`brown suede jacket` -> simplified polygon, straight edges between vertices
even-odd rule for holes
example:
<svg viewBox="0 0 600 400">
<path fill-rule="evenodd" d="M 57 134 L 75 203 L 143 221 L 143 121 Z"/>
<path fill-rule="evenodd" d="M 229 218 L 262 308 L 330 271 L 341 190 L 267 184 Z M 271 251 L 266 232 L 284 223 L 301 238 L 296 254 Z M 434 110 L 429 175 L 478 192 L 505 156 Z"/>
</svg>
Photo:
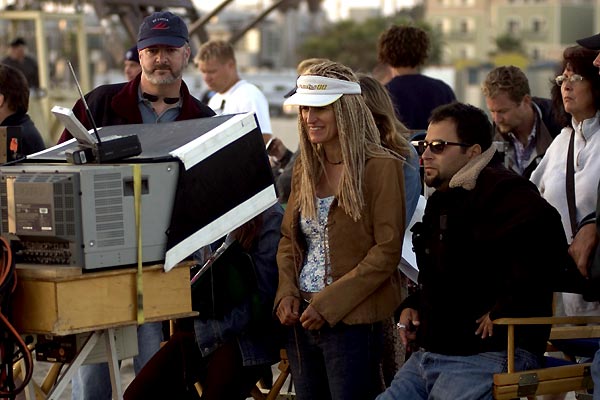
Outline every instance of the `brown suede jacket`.
<svg viewBox="0 0 600 400">
<path fill-rule="evenodd" d="M 400 262 L 405 223 L 404 182 L 401 160 L 377 157 L 367 160 L 364 171 L 363 190 L 365 206 L 360 219 L 355 221 L 334 201 L 328 214 L 328 229 L 329 253 L 333 282 L 312 298 L 311 304 L 332 327 L 341 321 L 347 324 L 360 324 L 380 321 L 392 315 L 401 302 L 400 277 L 397 266 Z M 300 158 L 298 158 L 294 170 L 291 193 L 282 224 L 282 234 L 277 255 L 279 271 L 279 284 L 275 302 L 275 308 L 284 296 L 300 297 L 298 280 L 307 247 L 299 226 L 300 213 L 297 196 L 300 190 Z"/>
</svg>

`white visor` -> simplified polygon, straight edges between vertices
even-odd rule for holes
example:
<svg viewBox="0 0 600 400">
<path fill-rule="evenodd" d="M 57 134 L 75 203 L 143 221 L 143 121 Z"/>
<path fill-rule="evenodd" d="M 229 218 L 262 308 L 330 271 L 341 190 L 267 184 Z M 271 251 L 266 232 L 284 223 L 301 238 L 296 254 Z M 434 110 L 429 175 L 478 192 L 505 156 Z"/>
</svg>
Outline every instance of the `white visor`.
<svg viewBox="0 0 600 400">
<path fill-rule="evenodd" d="M 297 92 L 284 101 L 284 105 L 293 105 L 319 107 L 328 105 L 336 101 L 344 94 L 361 94 L 361 89 L 359 83 L 319 76 L 309 75 L 302 75 L 297 80 Z"/>
</svg>

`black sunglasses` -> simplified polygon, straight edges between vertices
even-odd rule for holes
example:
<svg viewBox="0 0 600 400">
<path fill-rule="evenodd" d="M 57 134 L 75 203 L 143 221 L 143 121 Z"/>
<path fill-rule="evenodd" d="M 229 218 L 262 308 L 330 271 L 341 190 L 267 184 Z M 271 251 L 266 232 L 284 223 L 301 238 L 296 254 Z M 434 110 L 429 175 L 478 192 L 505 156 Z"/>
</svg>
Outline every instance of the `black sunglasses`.
<svg viewBox="0 0 600 400">
<path fill-rule="evenodd" d="M 422 155 L 428 146 L 433 154 L 441 154 L 445 149 L 447 145 L 452 145 L 464 147 L 470 147 L 473 145 L 464 143 L 452 142 L 441 140 L 434 140 L 430 142 L 424 140 L 414 141 L 410 142 L 417 148 L 418 153 Z"/>
</svg>

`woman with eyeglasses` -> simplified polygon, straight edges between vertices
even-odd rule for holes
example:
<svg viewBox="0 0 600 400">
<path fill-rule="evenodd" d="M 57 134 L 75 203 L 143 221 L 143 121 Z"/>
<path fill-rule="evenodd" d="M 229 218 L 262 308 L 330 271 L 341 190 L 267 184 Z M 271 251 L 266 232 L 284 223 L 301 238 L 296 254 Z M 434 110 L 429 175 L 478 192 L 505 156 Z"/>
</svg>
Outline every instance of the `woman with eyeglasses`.
<svg viewBox="0 0 600 400">
<path fill-rule="evenodd" d="M 551 91 L 554 110 L 557 119 L 564 127 L 548 149 L 544 157 L 530 178 L 537 186 L 543 197 L 559 211 L 566 235 L 570 242 L 569 252 L 583 276 L 587 276 L 591 258 L 598 241 L 596 233 L 595 218 L 597 191 L 600 174 L 600 80 L 597 67 L 592 64 L 599 52 L 576 46 L 564 49 L 560 72 Z M 596 302 L 586 302 L 579 294 L 563 293 L 563 302 L 566 315 L 600 315 L 600 304 Z M 568 194 L 573 192 L 574 198 L 571 219 Z M 571 152 L 573 172 L 567 171 L 567 164 L 570 159 Z M 573 190 L 567 184 L 569 175 L 573 176 Z"/>
<path fill-rule="evenodd" d="M 284 104 L 299 105 L 298 126 L 301 152 L 294 166 L 291 192 L 282 224 L 282 237 L 278 250 L 279 284 L 275 302 L 276 314 L 286 329 L 287 339 L 286 347 L 298 400 L 320 399 L 349 400 L 371 400 L 383 389 L 380 371 L 383 337 L 381 322 L 391 317 L 401 301 L 400 276 L 397 267 L 400 260 L 405 223 L 403 161 L 380 145 L 380 136 L 371 113 L 365 103 L 357 77 L 347 66 L 328 61 L 310 67 L 297 79 L 297 91 Z"/>
</svg>

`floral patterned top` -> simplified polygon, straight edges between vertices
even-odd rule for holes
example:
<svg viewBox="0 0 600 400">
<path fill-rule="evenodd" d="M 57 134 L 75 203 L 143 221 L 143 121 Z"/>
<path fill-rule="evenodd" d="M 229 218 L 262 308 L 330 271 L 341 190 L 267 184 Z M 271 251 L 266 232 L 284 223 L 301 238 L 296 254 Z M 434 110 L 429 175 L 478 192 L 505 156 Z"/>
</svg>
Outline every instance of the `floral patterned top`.
<svg viewBox="0 0 600 400">
<path fill-rule="evenodd" d="M 329 211 L 335 197 L 331 196 L 322 199 L 316 198 L 317 212 L 317 219 L 311 219 L 300 216 L 300 228 L 305 237 L 308 248 L 299 279 L 299 287 L 301 291 L 308 292 L 320 292 L 326 285 L 331 284 L 333 280 L 329 272 L 330 267 L 328 238 L 327 231 L 327 223 Z"/>
</svg>

